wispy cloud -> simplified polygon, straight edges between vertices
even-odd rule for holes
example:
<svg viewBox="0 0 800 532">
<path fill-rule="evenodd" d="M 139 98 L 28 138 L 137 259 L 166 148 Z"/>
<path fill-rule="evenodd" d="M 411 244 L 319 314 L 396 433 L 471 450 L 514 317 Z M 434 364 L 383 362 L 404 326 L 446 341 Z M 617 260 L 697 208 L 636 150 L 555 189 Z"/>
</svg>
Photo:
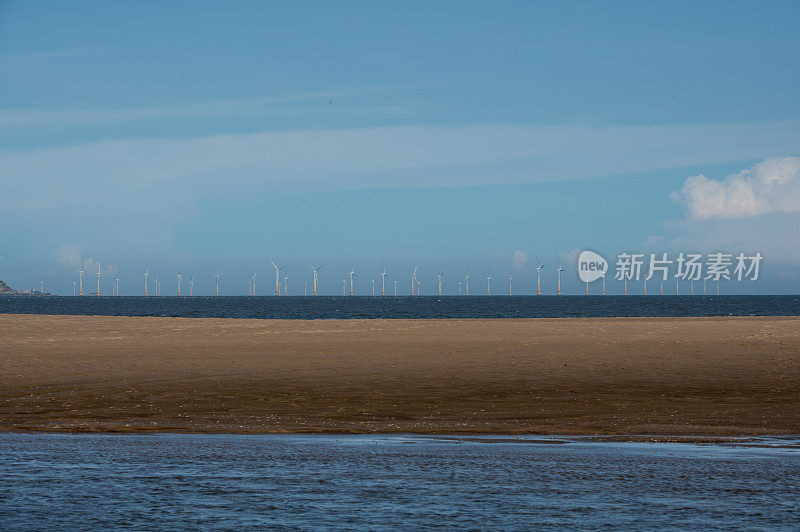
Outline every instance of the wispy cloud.
<svg viewBox="0 0 800 532">
<path fill-rule="evenodd" d="M 118 122 L 139 121 L 183 117 L 200 117 L 254 115 L 269 113 L 292 113 L 300 111 L 310 111 L 309 105 L 318 112 L 320 108 L 336 105 L 335 109 L 339 112 L 346 110 L 358 113 L 370 113 L 382 116 L 389 116 L 409 114 L 409 109 L 400 105 L 379 105 L 364 103 L 364 100 L 377 95 L 416 88 L 410 84 L 400 86 L 376 86 L 333 89 L 257 98 L 235 98 L 168 105 L 110 109 L 69 109 L 65 110 L 21 109 L 0 109 L 0 127 L 36 127 L 105 122 Z M 362 102 L 351 110 L 349 106 L 342 106 L 340 100 L 351 101 L 356 100 Z M 305 104 L 305 108 L 298 109 L 297 104 Z"/>
<path fill-rule="evenodd" d="M 110 198 L 123 198 L 138 209 L 173 203 L 177 194 L 184 204 L 212 191 L 239 183 L 258 188 L 329 189 L 475 185 L 572 180 L 773 156 L 793 151 L 800 143 L 800 124 L 793 122 L 776 123 L 599 128 L 583 127 L 534 127 L 495 125 L 452 127 L 397 127 L 267 132 L 248 135 L 225 135 L 184 139 L 109 140 L 74 146 L 0 153 L 1 207 L 12 210 L 49 206 L 67 210 L 74 204 L 84 209 L 108 204 Z"/>
</svg>

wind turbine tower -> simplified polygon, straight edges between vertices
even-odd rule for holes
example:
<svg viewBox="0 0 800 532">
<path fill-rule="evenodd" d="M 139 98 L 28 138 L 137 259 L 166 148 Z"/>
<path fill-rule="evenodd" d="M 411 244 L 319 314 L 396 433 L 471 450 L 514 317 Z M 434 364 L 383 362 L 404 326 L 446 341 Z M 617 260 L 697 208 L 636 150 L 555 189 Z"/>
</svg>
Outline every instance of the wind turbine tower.
<svg viewBox="0 0 800 532">
<path fill-rule="evenodd" d="M 182 275 L 179 268 L 177 275 L 177 295 L 179 296 L 183 295 L 181 293 L 181 287 Z"/>
<path fill-rule="evenodd" d="M 346 296 L 346 278 L 344 278 L 342 279 L 343 287 L 343 296 Z"/>
<path fill-rule="evenodd" d="M 468 270 L 465 275 L 465 284 L 466 294 L 468 297 L 469 293 L 469 282 L 470 276 L 468 272 Z"/>
<path fill-rule="evenodd" d="M 386 272 L 385 265 L 381 274 L 381 296 L 385 296 L 386 295 L 385 290 L 385 282 Z"/>
<path fill-rule="evenodd" d="M 459 288 L 459 296 L 463 295 L 462 294 L 462 283 L 460 280 L 458 284 Z"/>
<path fill-rule="evenodd" d="M 304 296 L 307 296 L 307 289 L 308 281 L 304 281 Z"/>
<path fill-rule="evenodd" d="M 74 281 L 72 282 L 73 286 L 73 296 L 77 295 L 76 294 L 76 282 Z"/>
<path fill-rule="evenodd" d="M 318 274 L 319 270 L 321 270 L 323 266 L 321 265 L 317 267 L 315 267 L 312 263 L 311 267 L 313 276 L 313 295 L 315 296 L 317 295 L 318 285 Z"/>
<path fill-rule="evenodd" d="M 149 275 L 149 268 L 147 268 L 145 273 L 144 274 L 144 280 L 145 278 L 144 285 L 144 296 L 148 296 Z"/>
<path fill-rule="evenodd" d="M 193 296 L 193 277 L 190 277 L 189 286 L 189 296 Z"/>
<path fill-rule="evenodd" d="M 284 296 L 287 296 L 288 294 L 288 277 L 286 276 L 284 276 Z"/>
<path fill-rule="evenodd" d="M 216 277 L 216 296 L 219 296 L 220 294 L 219 285 L 220 287 L 220 278 L 223 274 L 222 273 L 218 274 L 216 274 L 212 273 L 212 275 Z"/>
<path fill-rule="evenodd" d="M 355 273 L 353 268 L 351 266 L 351 271 L 349 272 L 350 280 L 350 295 L 353 296 L 354 294 L 354 278 L 358 277 Z"/>
<path fill-rule="evenodd" d="M 393 280 L 394 290 L 394 295 L 396 298 L 397 294 L 397 279 Z"/>
<path fill-rule="evenodd" d="M 487 295 L 491 295 L 491 272 L 489 269 L 489 271 L 486 278 L 487 282 Z"/>
<path fill-rule="evenodd" d="M 560 258 L 559 260 L 557 256 L 558 263 L 557 272 L 557 295 L 562 295 L 561 286 L 561 271 L 565 271 L 560 262 Z"/>
<path fill-rule="evenodd" d="M 411 295 L 414 296 L 415 294 L 415 286 L 417 283 L 416 278 L 417 266 L 415 265 L 414 269 L 411 276 Z M 418 288 L 417 291 L 417 295 L 419 295 L 418 292 Z"/>
<path fill-rule="evenodd" d="M 101 264 L 99 260 L 98 263 L 98 270 L 96 276 L 97 274 L 97 295 L 100 296 L 101 294 Z"/>
<path fill-rule="evenodd" d="M 513 295 L 512 294 L 512 289 L 513 275 L 511 274 L 509 274 L 509 279 L 508 277 L 509 283 L 509 296 Z"/>
<path fill-rule="evenodd" d="M 83 282 L 84 272 L 83 263 L 81 263 L 79 271 L 79 295 L 81 296 L 85 295 L 83 293 Z"/>
<path fill-rule="evenodd" d="M 280 296 L 280 272 L 285 266 L 280 267 L 280 269 L 271 259 L 270 262 L 273 266 L 275 273 L 276 277 L 275 284 L 275 294 L 276 296 Z"/>
<path fill-rule="evenodd" d="M 540 261 L 538 258 L 538 255 L 535 255 L 537 262 L 538 265 L 536 269 L 537 271 L 537 295 L 541 295 L 541 270 L 542 270 L 544 266 Z"/>
<path fill-rule="evenodd" d="M 438 273 L 437 275 L 438 291 L 438 295 L 441 296 L 442 294 L 442 278 L 444 275 L 444 273 Z"/>
</svg>

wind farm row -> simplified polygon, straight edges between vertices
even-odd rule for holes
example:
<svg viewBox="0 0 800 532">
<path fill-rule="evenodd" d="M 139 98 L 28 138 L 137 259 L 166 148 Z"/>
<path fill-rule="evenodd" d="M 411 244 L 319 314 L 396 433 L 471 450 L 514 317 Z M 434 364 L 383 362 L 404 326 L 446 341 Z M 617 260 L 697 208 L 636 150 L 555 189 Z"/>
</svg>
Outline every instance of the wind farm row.
<svg viewBox="0 0 800 532">
<path fill-rule="evenodd" d="M 502 277 L 502 287 L 496 287 L 491 268 L 487 268 L 486 273 L 481 275 L 479 287 L 469 285 L 473 277 L 468 270 L 448 287 L 446 280 L 453 277 L 438 269 L 431 279 L 431 284 L 427 286 L 419 274 L 419 268 L 416 264 L 407 273 L 405 279 L 392 277 L 385 267 L 376 275 L 368 275 L 366 291 L 360 291 L 358 286 L 359 276 L 353 266 L 333 283 L 341 283 L 341 291 L 333 290 L 329 284 L 327 293 L 345 296 L 366 295 L 377 296 L 468 295 L 514 295 L 514 276 L 510 272 Z M 87 272 L 82 263 L 77 272 L 77 278 L 72 283 L 72 296 L 120 295 L 120 276 L 113 276 L 110 294 L 102 291 L 102 268 L 98 260 L 97 271 Z M 289 278 L 287 266 L 279 266 L 274 260 L 268 260 L 269 265 L 274 275 L 274 286 L 270 287 L 268 294 L 260 294 L 257 289 L 257 272 L 248 275 L 247 295 L 251 296 L 262 295 L 289 296 Z M 557 258 L 552 290 L 543 285 L 543 272 L 545 265 L 537 258 L 535 295 L 563 295 L 562 274 L 567 271 Z M 302 294 L 306 296 L 321 296 L 320 271 L 327 270 L 324 264 L 310 264 L 302 279 Z M 147 267 L 143 273 L 143 286 L 139 295 L 150 296 L 162 296 L 162 280 Z M 175 276 L 175 291 L 167 295 L 188 296 L 201 295 L 196 293 L 194 275 L 185 280 L 179 268 Z M 224 273 L 210 272 L 206 278 L 213 281 L 214 295 L 223 296 Z M 642 281 L 641 292 L 629 290 L 630 279 L 624 278 L 620 280 L 623 295 L 637 293 L 648 295 L 646 279 Z M 606 295 L 606 277 L 603 273 L 596 295 Z M 688 280 L 688 290 L 684 291 L 690 295 L 695 295 L 694 280 Z M 90 289 L 86 281 L 87 274 L 96 277 Z M 656 294 L 665 295 L 664 284 L 662 280 Z M 676 279 L 674 294 L 681 295 L 680 285 Z M 708 286 L 703 279 L 702 295 L 708 295 Z M 585 283 L 584 295 L 591 295 L 589 283 Z M 42 279 L 40 293 L 44 294 L 44 281 Z M 714 293 L 719 294 L 719 282 Z M 298 291 L 291 295 L 300 295 Z"/>
</svg>

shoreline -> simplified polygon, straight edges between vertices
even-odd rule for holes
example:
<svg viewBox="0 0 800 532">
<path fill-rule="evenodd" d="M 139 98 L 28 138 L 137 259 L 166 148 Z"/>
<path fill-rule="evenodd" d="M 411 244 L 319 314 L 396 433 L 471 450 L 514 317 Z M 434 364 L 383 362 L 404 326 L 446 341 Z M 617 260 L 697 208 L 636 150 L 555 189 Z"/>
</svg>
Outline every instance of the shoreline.
<svg viewBox="0 0 800 532">
<path fill-rule="evenodd" d="M 800 317 L 583 318 L 288 320 L 229 318 L 175 318 L 0 314 L 0 432 L 143 434 L 253 434 L 342 435 L 413 434 L 423 436 L 512 435 L 517 436 L 619 438 L 694 438 L 707 439 L 800 434 Z"/>
</svg>

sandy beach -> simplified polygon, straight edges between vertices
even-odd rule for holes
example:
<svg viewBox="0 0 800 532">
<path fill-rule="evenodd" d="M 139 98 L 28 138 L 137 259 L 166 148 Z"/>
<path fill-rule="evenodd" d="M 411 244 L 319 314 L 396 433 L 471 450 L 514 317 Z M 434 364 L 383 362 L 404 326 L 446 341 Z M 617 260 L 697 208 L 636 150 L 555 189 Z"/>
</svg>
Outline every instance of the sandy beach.
<svg viewBox="0 0 800 532">
<path fill-rule="evenodd" d="M 201 432 L 262 433 L 303 432 L 527 433 L 562 434 L 758 435 L 800 433 L 800 318 L 609 318 L 490 320 L 261 320 L 79 316 L 0 315 L 0 431 Z"/>
</svg>

